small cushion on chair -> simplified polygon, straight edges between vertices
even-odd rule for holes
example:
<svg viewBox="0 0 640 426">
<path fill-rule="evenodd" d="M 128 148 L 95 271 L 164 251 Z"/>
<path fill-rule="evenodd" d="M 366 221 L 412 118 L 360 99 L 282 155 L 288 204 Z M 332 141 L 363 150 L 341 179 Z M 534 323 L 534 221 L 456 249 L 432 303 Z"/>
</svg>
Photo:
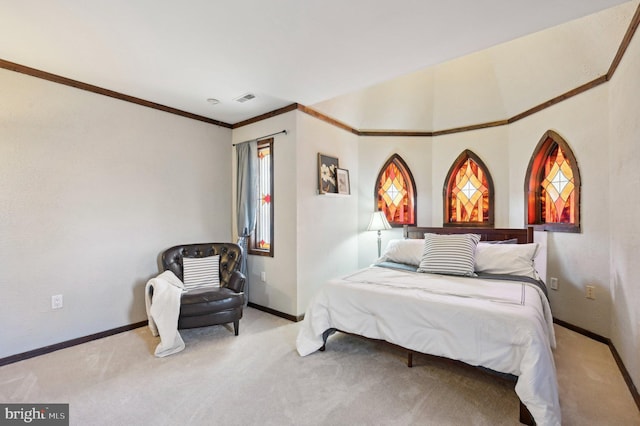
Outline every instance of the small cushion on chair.
<svg viewBox="0 0 640 426">
<path fill-rule="evenodd" d="M 213 312 L 242 307 L 244 303 L 244 294 L 235 292 L 225 287 L 212 289 L 200 289 L 187 292 L 182 294 L 180 313 L 181 316 L 192 316 L 208 314 Z"/>
<path fill-rule="evenodd" d="M 187 291 L 191 291 L 202 288 L 215 288 L 220 287 L 220 278 L 219 271 L 220 255 L 216 255 L 212 256 L 196 258 L 183 257 L 183 282 Z"/>
</svg>

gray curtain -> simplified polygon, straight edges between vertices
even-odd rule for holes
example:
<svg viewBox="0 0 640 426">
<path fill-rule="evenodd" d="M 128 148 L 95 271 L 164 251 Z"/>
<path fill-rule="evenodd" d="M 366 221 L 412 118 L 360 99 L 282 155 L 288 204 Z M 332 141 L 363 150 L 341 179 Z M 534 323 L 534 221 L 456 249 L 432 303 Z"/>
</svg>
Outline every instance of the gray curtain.
<svg viewBox="0 0 640 426">
<path fill-rule="evenodd" d="M 236 145 L 237 161 L 237 192 L 236 205 L 237 223 L 238 243 L 243 249 L 243 256 L 241 264 L 241 272 L 246 276 L 245 291 L 245 306 L 248 302 L 250 289 L 249 276 L 247 269 L 247 255 L 248 239 L 255 227 L 256 223 L 257 201 L 258 194 L 257 181 L 257 168 L 258 164 L 257 153 L 257 141 L 250 141 Z"/>
</svg>

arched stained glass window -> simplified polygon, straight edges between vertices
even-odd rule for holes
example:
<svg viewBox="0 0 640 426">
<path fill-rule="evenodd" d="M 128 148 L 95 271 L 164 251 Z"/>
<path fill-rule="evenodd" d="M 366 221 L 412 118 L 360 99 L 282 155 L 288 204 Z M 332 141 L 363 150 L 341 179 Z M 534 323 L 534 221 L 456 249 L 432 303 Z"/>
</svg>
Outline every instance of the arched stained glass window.
<svg viewBox="0 0 640 426">
<path fill-rule="evenodd" d="M 376 203 L 375 210 L 383 211 L 391 225 L 416 225 L 416 192 L 415 185 L 412 174 L 404 161 L 397 153 L 389 158 L 382 168 L 376 181 L 375 195 Z"/>
<path fill-rule="evenodd" d="M 493 205 L 493 184 L 492 179 L 484 163 L 471 150 L 465 150 L 457 158 L 449 170 L 443 191 L 444 221 L 444 226 L 493 226 L 494 222 Z"/>
<path fill-rule="evenodd" d="M 527 204 L 526 209 L 526 216 L 527 224 L 534 225 L 540 225 L 547 231 L 580 232 L 579 213 L 580 179 L 577 162 L 570 148 L 564 139 L 554 131 L 549 130 L 544 134 L 534 152 L 527 170 L 525 186 Z"/>
</svg>

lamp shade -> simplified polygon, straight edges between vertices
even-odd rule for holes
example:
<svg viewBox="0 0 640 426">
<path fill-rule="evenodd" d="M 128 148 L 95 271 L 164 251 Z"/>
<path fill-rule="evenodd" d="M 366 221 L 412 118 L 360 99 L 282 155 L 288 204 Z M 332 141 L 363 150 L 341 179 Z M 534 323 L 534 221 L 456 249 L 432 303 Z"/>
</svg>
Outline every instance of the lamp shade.
<svg viewBox="0 0 640 426">
<path fill-rule="evenodd" d="M 372 214 L 367 230 L 370 231 L 374 231 L 387 230 L 392 229 L 385 215 L 382 211 L 377 211 Z"/>
</svg>

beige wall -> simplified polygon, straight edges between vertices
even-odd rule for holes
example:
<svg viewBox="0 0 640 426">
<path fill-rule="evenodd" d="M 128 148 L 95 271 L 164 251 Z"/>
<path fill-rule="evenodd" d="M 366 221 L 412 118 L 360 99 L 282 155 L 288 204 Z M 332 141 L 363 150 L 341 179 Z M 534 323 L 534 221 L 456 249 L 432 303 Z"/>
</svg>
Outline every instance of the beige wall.
<svg viewBox="0 0 640 426">
<path fill-rule="evenodd" d="M 291 315 L 299 315 L 304 313 L 311 297 L 323 282 L 337 274 L 354 270 L 357 266 L 357 245 L 358 219 L 357 214 L 358 180 L 357 137 L 299 111 L 291 112 L 233 130 L 234 144 L 287 129 L 288 134 L 275 136 L 274 145 L 274 257 L 248 255 L 249 284 L 249 300 L 253 303 Z M 317 156 L 319 152 L 337 157 L 340 167 L 349 169 L 353 195 L 318 195 Z M 266 273 L 266 281 L 261 281 L 261 271 Z M 235 177 L 235 153 L 232 158 Z"/>
<path fill-rule="evenodd" d="M 432 138 L 426 137 L 360 137 L 359 142 L 359 180 L 361 184 L 358 189 L 359 247 L 359 256 L 358 263 L 360 267 L 364 267 L 374 262 L 377 257 L 377 232 L 371 231 L 366 231 L 372 212 L 376 210 L 376 199 L 374 192 L 377 178 L 381 168 L 394 153 L 400 155 L 412 173 L 416 184 L 417 224 L 425 226 L 432 223 L 433 210 L 432 165 Z M 382 246 L 383 251 L 390 239 L 402 238 L 402 228 L 395 228 L 391 230 L 381 232 Z"/>
<path fill-rule="evenodd" d="M 495 127 L 475 131 L 458 133 L 444 136 L 435 137 L 433 143 L 433 162 L 432 166 L 433 186 L 433 226 L 442 226 L 444 214 L 443 205 L 443 188 L 449 169 L 460 154 L 466 149 L 473 151 L 486 165 L 493 179 L 495 194 L 495 227 L 509 227 L 509 217 L 508 213 L 509 199 L 508 184 L 509 162 L 506 161 L 509 149 L 508 127 Z"/>
<path fill-rule="evenodd" d="M 356 199 L 357 267 L 367 266 L 376 258 L 376 234 L 365 230 L 374 205 L 373 186 L 380 168 L 393 153 L 398 153 L 405 159 L 416 181 L 418 192 L 418 224 L 440 226 L 442 222 L 442 189 L 446 175 L 452 163 L 464 149 L 471 149 L 481 158 L 490 170 L 495 186 L 495 222 L 497 227 L 524 227 L 524 183 L 527 166 L 536 145 L 547 130 L 553 129 L 562 135 L 574 151 L 582 176 L 581 233 L 548 233 L 548 277 L 558 277 L 560 288 L 550 294 L 551 305 L 556 317 L 604 336 L 611 336 L 611 300 L 609 278 L 609 197 L 608 145 L 601 142 L 609 139 L 608 85 L 603 85 L 510 125 L 435 137 L 357 137 L 357 160 L 350 160 L 353 193 L 348 202 L 341 199 L 326 201 L 321 197 L 311 197 L 304 203 L 302 199 L 311 187 L 315 192 L 316 178 L 313 173 L 316 151 L 347 150 L 354 142 L 335 142 L 343 138 L 354 139 L 350 133 L 332 127 L 323 122 L 301 115 L 307 124 L 304 131 L 298 130 L 297 155 L 299 165 L 306 164 L 298 171 L 298 285 L 299 313 L 303 312 L 305 303 L 321 280 L 316 277 L 328 277 L 326 265 L 330 264 L 340 270 L 351 263 L 341 256 L 334 258 L 335 250 L 322 249 L 322 260 L 312 247 L 304 248 L 309 240 L 320 246 L 342 239 L 348 229 L 334 234 L 334 224 L 323 220 L 331 211 L 326 205 L 335 207 L 337 212 L 352 211 L 351 200 Z M 401 230 L 383 231 L 383 246 L 392 238 L 400 238 Z M 596 300 L 585 299 L 586 285 L 596 286 Z M 312 278 L 302 279 L 307 270 L 317 271 Z M 313 181 L 304 183 L 304 173 L 309 173 Z M 303 226 L 306 217 L 310 217 L 311 227 Z M 353 162 L 358 168 L 356 181 Z M 313 254 L 313 258 L 306 260 L 306 254 Z"/>
<path fill-rule="evenodd" d="M 296 315 L 297 305 L 297 236 L 296 232 L 297 222 L 297 173 L 298 165 L 296 161 L 298 133 L 296 119 L 297 112 L 294 111 L 233 130 L 233 142 L 238 143 L 286 130 L 287 134 L 274 135 L 273 157 L 274 171 L 274 191 L 273 195 L 274 211 L 274 257 L 248 255 L 249 301 L 291 315 Z M 234 241 L 237 241 L 237 236 L 235 212 L 236 157 L 234 149 L 231 158 L 233 165 L 233 219 Z M 266 273 L 266 281 L 261 281 L 261 272 Z"/>
<path fill-rule="evenodd" d="M 230 145 L 231 131 L 218 127 L 12 72 L 0 69 L 0 244 L 2 304 L 0 311 L 0 358 L 145 320 L 144 287 L 147 280 L 158 273 L 158 254 L 173 244 L 229 239 L 231 235 Z M 51 295 L 64 295 L 64 308 L 51 310 Z"/>
<path fill-rule="evenodd" d="M 640 37 L 636 34 L 614 77 L 609 84 L 609 96 L 610 122 L 608 139 L 610 147 L 609 164 L 610 175 L 609 186 L 610 258 L 611 267 L 610 271 L 612 307 L 612 340 L 636 386 L 640 386 L 640 279 L 638 275 L 640 244 L 640 229 L 638 215 L 638 204 L 635 188 L 640 187 L 640 78 Z"/>
<path fill-rule="evenodd" d="M 358 245 L 358 234 L 361 230 L 358 221 L 358 198 L 360 189 L 358 151 L 358 141 L 356 136 L 298 111 L 297 115 L 298 131 L 298 148 L 296 157 L 298 186 L 297 191 L 297 233 L 298 237 L 297 258 L 297 281 L 298 285 L 297 314 L 304 314 L 312 296 L 325 281 L 338 275 L 347 273 L 357 268 Z M 317 156 L 318 152 L 339 158 L 339 167 L 349 170 L 351 185 L 351 195 L 333 194 L 318 195 Z"/>
<path fill-rule="evenodd" d="M 608 91 L 606 86 L 601 86 L 583 94 L 510 125 L 429 138 L 360 138 L 360 168 L 362 199 L 359 205 L 359 216 L 364 220 L 372 209 L 374 179 L 388 157 L 396 151 L 406 159 L 418 186 L 418 224 L 422 226 L 442 226 L 443 206 L 442 191 L 447 172 L 460 153 L 469 148 L 482 159 L 492 176 L 495 189 L 495 227 L 524 227 L 524 189 L 525 173 L 533 151 L 543 134 L 552 128 L 565 138 L 577 158 L 582 178 L 581 220 L 582 232 L 578 234 L 548 233 L 548 276 L 559 278 L 559 290 L 550 292 L 551 306 L 556 317 L 604 336 L 610 336 L 611 300 L 609 286 L 608 154 Z M 364 266 L 374 260 L 375 237 L 364 233 L 360 239 L 360 266 Z M 585 299 L 585 285 L 595 285 L 596 300 Z M 383 232 L 383 245 L 391 238 L 400 238 L 400 230 Z"/>
<path fill-rule="evenodd" d="M 555 317 L 607 337 L 610 336 L 609 251 L 608 190 L 609 183 L 608 162 L 608 89 L 606 85 L 602 85 L 587 92 L 538 113 L 509 126 L 510 149 L 509 153 L 512 220 L 511 226 L 524 226 L 524 184 L 527 165 L 535 147 L 546 130 L 552 129 L 561 135 L 570 146 L 577 160 L 581 177 L 581 233 L 548 232 L 548 276 L 559 278 L 559 290 L 550 292 L 551 305 Z M 596 300 L 585 299 L 586 285 L 595 285 Z"/>
</svg>

